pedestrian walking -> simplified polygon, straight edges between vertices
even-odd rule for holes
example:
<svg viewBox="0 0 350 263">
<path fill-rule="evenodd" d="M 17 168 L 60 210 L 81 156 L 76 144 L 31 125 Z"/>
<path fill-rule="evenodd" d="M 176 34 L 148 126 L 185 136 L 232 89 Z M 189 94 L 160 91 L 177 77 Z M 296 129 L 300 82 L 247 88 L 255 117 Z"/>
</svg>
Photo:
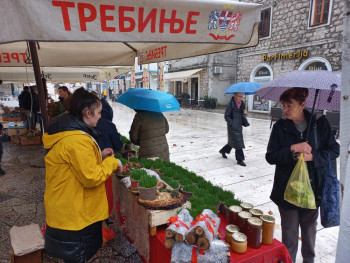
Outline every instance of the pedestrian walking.
<svg viewBox="0 0 350 263">
<path fill-rule="evenodd" d="M 26 123 L 26 127 L 30 130 L 34 130 L 36 126 L 36 114 L 39 109 L 40 108 L 39 103 L 38 95 L 33 92 L 33 87 L 24 86 L 23 89 L 22 93 L 18 97 L 20 109 L 21 108 L 25 110 L 26 118 L 27 118 Z"/>
<path fill-rule="evenodd" d="M 67 86 L 59 86 L 58 88 L 59 100 L 66 111 L 68 111 L 69 105 L 69 100 L 72 95 L 70 91 L 68 90 Z"/>
<path fill-rule="evenodd" d="M 274 124 L 267 147 L 266 159 L 269 164 L 276 165 L 274 179 L 273 188 L 270 197 L 273 202 L 278 206 L 281 218 L 282 236 L 282 241 L 286 246 L 294 263 L 295 261 L 298 248 L 299 226 L 301 230 L 302 245 L 301 250 L 304 263 L 309 263 L 314 262 L 315 252 L 316 229 L 318 214 L 318 208 L 320 205 L 324 178 L 327 173 L 329 158 L 334 161 L 339 155 L 339 145 L 336 141 L 326 118 L 323 116 L 316 120 L 305 108 L 305 101 L 308 96 L 308 89 L 304 88 L 292 88 L 285 91 L 280 97 L 280 101 L 283 106 L 283 113 L 286 119 L 280 119 Z M 311 184 L 315 197 L 316 209 L 310 209 L 300 208 L 284 200 L 284 194 L 288 181 L 301 154 L 306 162 Z M 307 132 L 308 122 L 312 130 L 309 133 L 308 141 L 305 141 Z"/>
<path fill-rule="evenodd" d="M 112 149 L 108 148 L 101 151 L 97 143 L 98 133 L 95 128 L 101 116 L 102 104 L 98 97 L 90 93 L 83 88 L 78 88 L 72 96 L 67 113 L 63 113 L 50 123 L 43 137 L 44 147 L 49 150 L 45 158 L 46 176 L 46 185 L 44 199 L 47 225 L 45 236 L 45 250 L 51 255 L 62 259 L 66 262 L 87 262 L 98 250 L 102 244 L 102 221 L 109 217 L 105 186 L 105 182 L 116 169 L 121 167 L 120 161 L 114 158 Z"/>
<path fill-rule="evenodd" d="M 227 105 L 224 117 L 227 123 L 228 143 L 218 152 L 221 153 L 223 158 L 227 158 L 226 154 L 229 154 L 234 147 L 235 151 L 235 156 L 237 163 L 242 166 L 246 166 L 244 153 L 243 150 L 245 147 L 243 136 L 242 126 L 250 126 L 245 116 L 247 112 L 245 108 L 245 104 L 242 100 L 243 96 L 243 92 L 235 92 L 231 100 Z"/>
</svg>

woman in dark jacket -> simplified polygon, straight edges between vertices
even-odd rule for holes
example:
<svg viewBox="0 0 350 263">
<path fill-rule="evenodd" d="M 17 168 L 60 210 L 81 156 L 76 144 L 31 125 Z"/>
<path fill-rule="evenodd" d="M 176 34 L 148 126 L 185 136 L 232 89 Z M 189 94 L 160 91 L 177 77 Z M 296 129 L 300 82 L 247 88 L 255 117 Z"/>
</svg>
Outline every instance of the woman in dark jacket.
<svg viewBox="0 0 350 263">
<path fill-rule="evenodd" d="M 235 156 L 238 164 L 242 166 L 246 166 L 244 161 L 245 159 L 243 151 L 243 148 L 245 148 L 243 137 L 242 128 L 242 123 L 243 115 L 246 115 L 247 111 L 245 109 L 245 104 L 242 100 L 244 94 L 240 92 L 236 92 L 228 104 L 226 108 L 225 115 L 225 119 L 227 123 L 228 139 L 228 143 L 218 152 L 222 154 L 222 158 L 227 158 L 226 153 L 229 154 L 232 148 L 236 149 L 235 150 Z"/>
<path fill-rule="evenodd" d="M 305 108 L 305 101 L 308 95 L 308 89 L 298 88 L 293 88 L 286 91 L 281 95 L 280 100 L 283 106 L 283 113 L 286 119 L 281 119 L 276 122 L 271 133 L 266 155 L 266 159 L 269 164 L 276 165 L 272 192 L 270 197 L 273 202 L 278 206 L 281 218 L 282 236 L 282 241 L 286 246 L 294 263 L 298 247 L 299 225 L 301 229 L 302 245 L 301 251 L 304 263 L 314 262 L 315 250 L 316 229 L 318 213 L 318 209 L 305 209 L 297 207 L 284 200 L 284 193 L 289 179 L 300 155 L 302 152 L 307 165 L 310 180 L 315 196 L 316 206 L 319 208 L 324 178 L 327 172 L 328 158 L 335 160 L 339 155 L 339 144 L 336 142 L 327 119 L 323 116 L 316 120 Z M 307 127 L 311 117 L 310 132 L 306 139 Z"/>
</svg>

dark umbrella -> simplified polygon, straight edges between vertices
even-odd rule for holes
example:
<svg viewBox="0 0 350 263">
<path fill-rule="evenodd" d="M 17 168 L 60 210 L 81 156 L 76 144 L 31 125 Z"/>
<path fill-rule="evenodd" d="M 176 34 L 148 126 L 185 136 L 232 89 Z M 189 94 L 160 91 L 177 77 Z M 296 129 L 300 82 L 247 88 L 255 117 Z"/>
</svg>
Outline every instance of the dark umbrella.
<svg viewBox="0 0 350 263">
<path fill-rule="evenodd" d="M 312 108 L 311 113 L 313 115 L 314 109 L 340 111 L 341 79 L 341 72 L 337 72 L 321 70 L 310 71 L 302 70 L 298 70 L 286 74 L 271 81 L 261 87 L 260 89 L 256 90 L 256 94 L 262 98 L 278 102 L 280 97 L 283 92 L 293 87 L 308 88 L 309 90 L 309 95 L 306 101 L 306 107 Z M 308 125 L 307 138 L 309 133 L 310 125 Z"/>
</svg>

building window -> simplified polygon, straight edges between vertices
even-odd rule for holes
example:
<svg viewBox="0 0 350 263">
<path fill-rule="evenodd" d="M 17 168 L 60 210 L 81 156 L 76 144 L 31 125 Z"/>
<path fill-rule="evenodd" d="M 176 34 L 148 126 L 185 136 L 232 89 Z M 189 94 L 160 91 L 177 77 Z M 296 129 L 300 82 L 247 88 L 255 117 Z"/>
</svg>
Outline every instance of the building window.
<svg viewBox="0 0 350 263">
<path fill-rule="evenodd" d="M 261 20 L 259 26 L 259 38 L 263 38 L 268 37 L 270 36 L 270 32 L 271 16 L 271 7 L 266 9 L 265 9 L 261 11 Z"/>
<path fill-rule="evenodd" d="M 329 23 L 328 22 L 330 13 L 330 4 L 331 0 L 311 0 L 311 4 L 310 21 L 310 26 L 316 26 Z"/>
</svg>

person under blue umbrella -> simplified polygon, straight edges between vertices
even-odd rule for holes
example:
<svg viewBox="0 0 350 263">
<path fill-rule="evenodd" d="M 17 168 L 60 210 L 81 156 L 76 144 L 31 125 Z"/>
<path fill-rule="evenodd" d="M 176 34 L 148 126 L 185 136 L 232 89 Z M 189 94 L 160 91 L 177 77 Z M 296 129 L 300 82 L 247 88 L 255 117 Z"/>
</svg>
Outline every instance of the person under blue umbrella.
<svg viewBox="0 0 350 263">
<path fill-rule="evenodd" d="M 237 165 L 246 166 L 246 163 L 244 162 L 245 158 L 243 150 L 245 147 L 244 143 L 242 130 L 242 126 L 249 126 L 249 124 L 246 120 L 245 116 L 247 112 L 245 108 L 245 104 L 242 99 L 244 94 L 241 92 L 235 92 L 231 100 L 227 105 L 225 113 L 225 120 L 227 123 L 228 139 L 228 143 L 218 152 L 222 154 L 222 158 L 227 158 L 226 154 L 229 154 L 234 147 L 235 151 L 235 156 L 237 161 Z"/>
</svg>

